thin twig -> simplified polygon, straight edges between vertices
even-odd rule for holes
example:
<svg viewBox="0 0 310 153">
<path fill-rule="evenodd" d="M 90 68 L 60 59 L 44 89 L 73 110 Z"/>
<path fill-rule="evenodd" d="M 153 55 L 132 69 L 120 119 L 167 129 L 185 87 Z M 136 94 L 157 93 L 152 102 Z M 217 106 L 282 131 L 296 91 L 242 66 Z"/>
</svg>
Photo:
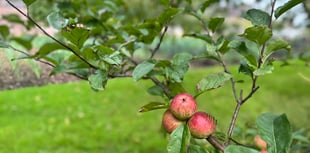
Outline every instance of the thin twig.
<svg viewBox="0 0 310 153">
<path fill-rule="evenodd" d="M 132 75 L 130 74 L 111 74 L 110 73 L 109 78 L 123 78 L 132 77 Z"/>
<path fill-rule="evenodd" d="M 213 136 L 212 135 L 208 137 L 207 140 L 211 145 L 223 152 L 224 152 L 225 148 L 225 146 L 221 143 Z"/>
<path fill-rule="evenodd" d="M 154 57 L 156 53 L 159 49 L 162 43 L 164 37 L 167 31 L 168 27 L 168 25 L 166 25 L 166 27 L 165 25 L 162 33 L 161 33 L 159 41 L 155 48 L 151 51 L 151 55 L 150 58 L 153 58 Z"/>
<path fill-rule="evenodd" d="M 169 88 L 168 88 L 154 76 L 149 76 L 151 77 L 143 77 L 143 79 L 148 79 L 152 80 L 152 82 L 158 86 L 162 89 L 163 89 L 164 93 L 169 99 L 172 98 L 171 92 L 170 92 Z M 116 74 L 114 75 L 108 76 L 112 78 L 121 77 L 132 77 L 132 75 L 130 74 Z M 130 62 L 136 66 L 139 64 L 139 63 L 132 58 L 133 57 L 126 56 Z M 156 48 L 153 50 L 156 52 L 160 46 L 160 43 L 161 45 L 162 41 L 160 41 Z M 127 42 L 122 45 L 127 45 L 129 42 L 129 40 L 127 44 Z M 162 34 L 161 36 L 162 38 L 164 34 Z M 166 29 L 165 31 L 168 29 L 164 28 Z"/>
<path fill-rule="evenodd" d="M 230 139 L 233 132 L 233 128 L 234 128 L 237 117 L 241 106 L 241 100 L 239 96 L 238 98 L 237 91 L 235 83 L 235 81 L 232 76 L 230 79 L 231 85 L 231 86 L 236 103 L 235 109 L 229 126 L 228 133 L 227 131 L 228 139 L 226 143 L 225 141 L 225 146 L 229 144 L 230 143 Z M 228 69 L 226 63 L 225 65 L 224 59 L 220 52 L 216 51 L 218 52 L 216 52 L 218 57 L 220 58 L 220 62 L 223 68 L 225 73 L 231 74 Z"/>
<path fill-rule="evenodd" d="M 10 45 L 8 46 L 15 51 L 25 55 L 27 57 L 23 58 L 17 58 L 11 59 L 13 62 L 13 60 L 28 59 L 31 57 L 32 57 L 32 55 L 26 52 L 16 48 Z M 37 58 L 31 58 L 34 60 L 41 63 L 49 66 L 53 68 L 57 67 L 51 63 L 48 62 Z M 83 80 L 87 80 L 89 78 L 85 78 L 84 76 L 79 75 L 75 73 L 68 72 L 64 72 L 66 73 L 74 76 L 78 78 Z"/>
<path fill-rule="evenodd" d="M 242 104 L 247 101 L 251 96 L 252 98 L 252 96 L 259 88 L 259 86 L 256 86 L 255 88 L 251 90 L 251 91 L 245 98 L 241 100 L 241 104 Z"/>
<path fill-rule="evenodd" d="M 230 140 L 236 144 L 241 146 L 250 147 L 250 146 L 243 144 L 232 138 L 229 138 Z"/>
<path fill-rule="evenodd" d="M 26 52 L 16 48 L 10 45 L 8 46 L 15 51 L 25 55 L 27 59 L 28 58 L 32 57 L 32 55 L 30 55 L 30 54 Z M 36 58 L 33 59 L 39 62 L 50 66 L 54 68 L 55 66 L 52 64 L 46 61 L 41 60 Z M 15 58 L 16 59 L 11 59 L 12 61 L 17 59 Z"/>
<path fill-rule="evenodd" d="M 47 36 L 57 43 L 64 47 L 70 51 L 84 62 L 92 68 L 97 69 L 97 67 L 88 62 L 86 59 L 77 53 L 71 48 L 62 42 L 51 35 L 45 30 L 28 15 L 26 14 L 17 7 L 12 3 L 8 0 L 6 0 L 7 3 L 16 10 L 30 21 L 40 30 Z"/>
<path fill-rule="evenodd" d="M 233 93 L 236 103 L 235 109 L 231 120 L 227 134 L 228 135 L 228 139 L 226 143 L 225 141 L 225 146 L 229 144 L 230 143 L 230 139 L 232 135 L 233 131 L 236 121 L 241 105 L 242 98 L 241 93 L 242 95 L 242 90 L 240 93 L 240 97 L 238 97 L 237 92 L 237 90 L 235 85 L 235 81 L 232 76 L 230 79 L 230 80 L 232 88 Z M 220 62 L 223 68 L 225 73 L 227 73 L 231 74 L 228 69 L 220 52 L 217 51 L 217 55 L 220 59 L 221 62 Z"/>
<path fill-rule="evenodd" d="M 171 92 L 170 91 L 168 87 L 167 87 L 154 76 L 149 76 L 151 77 L 143 77 L 143 79 L 148 79 L 148 78 L 155 84 L 161 88 L 164 92 L 164 93 L 169 99 L 172 98 Z M 152 51 L 151 59 L 153 57 L 160 47 L 161 44 L 164 36 L 167 31 L 168 27 L 167 24 L 164 28 L 164 30 L 161 35 L 160 38 L 160 40 L 156 46 Z M 131 63 L 132 63 L 136 66 L 140 63 L 136 62 L 133 58 L 127 56 L 127 57 Z M 114 77 L 122 77 L 118 75 L 114 75 L 116 76 L 111 76 Z M 130 42 L 123 44 L 126 45 L 132 42 L 128 41 Z M 126 75 L 123 77 L 127 77 L 132 75 Z"/>
<path fill-rule="evenodd" d="M 227 134 L 228 139 L 226 143 L 224 144 L 227 145 L 230 143 L 230 139 L 232 136 L 233 130 L 235 126 L 236 120 L 238 116 L 241 106 L 241 103 L 237 103 L 235 107 L 235 109 L 231 120 Z"/>
<path fill-rule="evenodd" d="M 148 77 L 158 86 L 163 89 L 163 90 L 165 94 L 169 99 L 172 98 L 171 92 L 170 92 L 169 88 L 168 88 L 161 82 L 155 77 L 153 76 Z"/>
<path fill-rule="evenodd" d="M 244 98 L 242 97 L 242 93 L 240 93 L 240 97 L 236 100 L 237 102 L 234 113 L 233 114 L 232 120 L 231 120 L 229 128 L 227 133 L 228 137 L 228 141 L 224 144 L 228 145 L 231 139 L 230 139 L 232 135 L 236 120 L 241 106 L 243 104 L 250 98 L 252 97 L 255 92 L 259 89 L 259 86 L 256 85 L 258 77 L 259 76 L 254 76 L 252 80 L 252 85 L 250 93 Z M 261 68 L 261 67 L 263 63 L 262 58 L 263 60 L 264 52 L 266 47 L 266 43 L 264 43 L 260 51 L 258 62 L 258 66 L 257 67 L 258 69 Z M 272 5 L 270 16 L 270 18 L 268 27 L 271 29 L 272 27 L 272 18 L 274 11 L 275 4 L 276 0 L 274 0 L 271 5 Z M 236 99 L 236 90 L 235 92 L 233 88 L 233 91 Z"/>
<path fill-rule="evenodd" d="M 127 58 L 132 64 L 137 65 L 139 65 L 137 64 L 139 63 L 134 60 L 129 56 L 121 51 L 122 48 L 127 45 L 134 42 L 136 40 L 134 39 L 130 40 L 128 40 L 124 43 L 119 46 L 117 50 L 123 55 L 127 57 Z"/>
<path fill-rule="evenodd" d="M 201 16 L 198 16 L 199 17 L 199 22 L 200 20 L 203 30 L 205 30 L 207 34 L 207 35 L 211 35 L 211 34 L 205 21 L 206 20 L 203 20 Z M 197 16 L 196 16 L 196 17 L 197 17 Z"/>
<path fill-rule="evenodd" d="M 270 15 L 269 24 L 268 26 L 271 30 L 272 28 L 272 24 L 274 12 L 276 0 L 274 0 L 271 5 L 273 5 L 271 7 L 271 11 Z"/>
<path fill-rule="evenodd" d="M 239 103 L 240 103 L 240 101 L 237 94 L 237 90 L 235 84 L 235 79 L 234 81 L 233 77 L 231 77 L 230 80 L 232 87 L 233 94 L 236 102 Z M 225 64 L 224 59 L 221 53 L 217 51 L 216 50 L 217 55 L 220 59 L 220 62 L 223 68 L 225 73 L 231 74 L 228 69 L 226 63 Z"/>
<path fill-rule="evenodd" d="M 264 43 L 261 49 L 258 61 L 258 68 L 260 68 L 262 66 L 264 54 L 266 46 L 266 43 Z M 272 22 L 274 11 L 275 4 L 276 0 L 274 0 L 271 5 L 272 7 L 271 6 L 271 11 L 269 21 L 268 28 L 272 29 Z M 255 81 L 257 78 L 256 76 Z"/>
</svg>

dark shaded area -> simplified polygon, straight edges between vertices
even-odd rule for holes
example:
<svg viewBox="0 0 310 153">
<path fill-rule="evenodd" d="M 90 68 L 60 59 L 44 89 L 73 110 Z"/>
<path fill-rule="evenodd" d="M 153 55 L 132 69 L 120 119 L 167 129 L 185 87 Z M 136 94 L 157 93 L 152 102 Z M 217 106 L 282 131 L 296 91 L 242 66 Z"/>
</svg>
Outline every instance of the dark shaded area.
<svg viewBox="0 0 310 153">
<path fill-rule="evenodd" d="M 48 84 L 64 83 L 67 82 L 78 81 L 79 79 L 71 75 L 65 74 L 59 74 L 51 76 L 48 74 L 51 72 L 52 68 L 44 64 L 40 65 L 42 70 L 41 74 L 42 75 L 38 78 L 33 71 L 28 63 L 21 61 L 19 61 L 17 65 L 18 70 L 13 70 L 13 68 L 11 64 L 6 57 L 2 55 L 2 57 L 0 54 L 0 90 L 7 90 L 25 87 L 36 86 L 42 86 Z"/>
</svg>

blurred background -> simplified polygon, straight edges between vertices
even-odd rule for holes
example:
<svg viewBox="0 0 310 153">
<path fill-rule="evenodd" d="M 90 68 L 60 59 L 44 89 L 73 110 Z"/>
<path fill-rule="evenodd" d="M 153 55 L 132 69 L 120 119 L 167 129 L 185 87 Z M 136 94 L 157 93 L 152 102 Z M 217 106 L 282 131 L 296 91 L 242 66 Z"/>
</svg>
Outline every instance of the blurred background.
<svg viewBox="0 0 310 153">
<path fill-rule="evenodd" d="M 277 37 L 283 38 L 291 43 L 292 47 L 292 52 L 279 52 L 275 55 L 282 59 L 300 59 L 309 63 L 309 49 L 310 45 L 309 18 L 309 2 L 306 1 L 291 10 L 283 16 L 282 16 L 273 23 L 274 35 Z M 42 85 L 48 83 L 59 83 L 67 81 L 67 77 L 71 80 L 76 80 L 68 75 L 52 76 L 51 77 L 44 75 L 49 73 L 50 69 L 46 66 L 40 64 L 31 60 L 9 61 L 13 58 L 17 56 L 11 51 L 0 52 L 1 60 L 1 69 L 7 73 L 0 72 L 6 79 L 3 79 L 1 89 L 12 89 L 18 87 L 27 86 L 33 84 Z M 183 15 L 173 20 L 168 29 L 168 34 L 165 38 L 159 51 L 160 58 L 171 58 L 176 52 L 189 52 L 196 56 L 205 51 L 205 46 L 203 41 L 181 36 L 186 33 L 201 31 L 201 25 L 192 15 L 185 16 Z M 220 0 L 218 4 L 214 5 L 206 10 L 204 14 L 206 19 L 215 16 L 227 18 L 219 32 L 229 37 L 236 33 L 242 33 L 245 28 L 251 26 L 250 22 L 240 17 L 248 9 L 253 8 L 270 11 L 270 0 L 253 0 L 247 1 L 240 0 L 232 1 Z M 161 13 L 164 8 L 159 1 L 153 1 L 131 0 L 130 2 L 125 0 L 124 6 L 119 8 L 118 12 L 119 16 L 125 24 L 132 21 L 141 22 L 146 19 L 154 17 Z M 56 30 L 48 26 L 46 18 L 53 10 L 63 7 L 65 9 L 66 3 L 71 1 L 57 1 L 58 7 L 52 0 L 33 3 L 30 14 L 38 21 L 44 22 L 46 28 L 49 33 L 56 33 Z M 29 30 L 18 24 L 15 24 L 11 26 L 10 32 L 14 35 L 23 36 L 23 39 L 27 39 L 27 33 L 36 33 L 41 36 L 43 34 L 35 29 Z M 10 20 L 9 14 L 19 14 L 4 1 L 2 1 L 0 7 L 0 11 L 2 18 L 0 24 L 8 24 L 7 20 Z M 137 57 L 143 58 L 147 56 L 146 50 L 155 46 L 156 40 L 154 44 L 142 47 L 137 53 Z M 228 63 L 239 62 L 238 57 L 235 53 L 225 57 Z M 211 60 L 205 61 L 195 61 L 195 66 L 215 65 L 215 62 Z M 17 0 L 13 0 L 17 5 L 25 11 L 25 5 Z M 283 0 L 277 0 L 276 7 L 283 5 L 287 1 Z M 43 38 L 49 40 L 45 36 L 34 41 L 39 45 Z M 192 2 L 194 8 L 202 1 L 196 0 Z M 26 19 L 20 16 L 22 20 Z"/>
<path fill-rule="evenodd" d="M 139 114 L 137 110 L 146 103 L 152 101 L 163 101 L 160 97 L 149 96 L 146 90 L 151 86 L 151 82 L 145 81 L 135 82 L 130 79 L 117 79 L 109 82 L 106 91 L 96 92 L 92 91 L 87 82 L 66 74 L 59 74 L 50 76 L 51 68 L 48 66 L 33 60 L 11 60 L 21 55 L 9 49 L 0 49 L 0 152 L 36 152 L 40 153 L 55 152 L 134 152 L 165 152 L 167 143 L 167 136 L 162 132 L 160 127 L 162 111 L 156 111 L 143 114 Z M 257 94 L 242 108 L 235 133 L 235 137 L 244 143 L 250 142 L 255 134 L 255 118 L 262 112 L 287 113 L 293 127 L 296 137 L 300 137 L 299 148 L 309 148 L 310 126 L 309 120 L 310 116 L 310 66 L 310 1 L 305 1 L 278 19 L 273 23 L 274 35 L 290 42 L 292 46 L 291 52 L 280 51 L 272 55 L 280 61 L 276 63 L 276 69 L 273 74 L 263 77 L 259 81 L 261 88 Z M 186 33 L 202 31 L 200 23 L 192 16 L 181 15 L 172 21 L 158 53 L 157 58 L 171 59 L 175 53 L 186 52 L 197 55 L 205 51 L 206 47 L 204 42 L 196 39 L 181 36 Z M 251 26 L 250 22 L 240 17 L 248 9 L 253 8 L 270 11 L 270 0 L 221 0 L 203 12 L 206 19 L 216 16 L 225 18 L 224 26 L 220 27 L 219 32 L 234 40 L 236 33 L 241 34 L 245 28 Z M 217 118 L 220 132 L 226 132 L 231 117 L 234 105 L 230 85 L 226 84 L 223 88 L 209 92 L 197 99 L 202 109 L 209 111 Z M 118 19 L 124 24 L 141 21 L 158 16 L 164 9 L 160 1 L 130 0 L 124 0 L 121 6 L 117 8 Z M 39 46 L 50 39 L 35 29 L 28 29 L 12 22 L 27 22 L 17 12 L 4 1 L 0 1 L 0 25 L 10 25 L 9 33 L 22 39 L 30 39 L 28 34 L 36 34 L 40 36 L 33 40 L 33 46 Z M 30 15 L 47 29 L 49 33 L 56 34 L 56 30 L 48 26 L 46 18 L 54 9 L 74 9 L 74 1 L 68 0 L 46 0 L 35 2 L 30 8 Z M 192 63 L 192 70 L 185 77 L 185 85 L 192 93 L 200 78 L 214 72 L 221 72 L 222 70 L 218 63 L 212 60 L 198 60 Z M 234 53 L 225 56 L 225 61 L 231 65 L 232 72 L 241 80 L 247 80 L 244 76 L 240 75 L 235 64 L 239 63 L 241 57 Z M 142 46 L 134 55 L 139 59 L 143 59 L 150 55 L 145 51 L 156 46 L 157 39 L 154 43 Z M 12 0 L 18 7 L 27 10 L 21 1 Z M 249 89 L 249 83 L 238 84 L 239 89 Z M 192 7 L 197 7 L 203 0 L 193 0 Z M 277 0 L 276 7 L 283 5 L 287 0 Z M 17 14 L 21 18 L 14 20 L 13 14 Z M 12 45 L 19 46 L 18 42 L 12 42 Z M 115 0 L 116 4 L 122 0 Z"/>
</svg>

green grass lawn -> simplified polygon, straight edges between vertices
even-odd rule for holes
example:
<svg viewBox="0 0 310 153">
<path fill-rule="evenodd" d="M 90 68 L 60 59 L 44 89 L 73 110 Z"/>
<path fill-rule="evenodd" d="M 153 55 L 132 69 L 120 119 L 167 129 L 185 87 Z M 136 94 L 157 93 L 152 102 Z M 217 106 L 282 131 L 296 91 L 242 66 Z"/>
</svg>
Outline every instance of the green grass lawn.
<svg viewBox="0 0 310 153">
<path fill-rule="evenodd" d="M 157 153 L 166 152 L 167 141 L 160 129 L 162 110 L 150 112 L 142 114 L 138 113 L 139 107 L 151 101 L 162 101 L 161 97 L 154 97 L 147 94 L 146 89 L 153 84 L 148 81 L 135 82 L 128 78 L 124 79 L 111 80 L 108 84 L 106 91 L 98 92 L 92 91 L 87 82 L 71 83 L 60 85 L 50 85 L 42 87 L 36 87 L 0 92 L 0 153 L 102 153 Z M 299 63 L 294 63 L 290 66 L 276 68 L 272 75 L 267 75 L 259 79 L 260 89 L 241 109 L 237 124 L 241 128 L 255 123 L 254 119 L 262 112 L 287 113 L 290 120 L 296 128 L 309 128 L 310 108 L 310 83 L 303 76 L 310 76 L 310 69 Z M 215 116 L 218 122 L 218 131 L 226 132 L 235 104 L 232 98 L 230 83 L 226 83 L 224 87 L 207 92 L 197 99 L 200 110 L 206 111 Z M 190 93 L 194 93 L 195 85 L 201 77 L 214 72 L 221 72 L 220 68 L 195 69 L 185 77 L 185 84 Z M 249 83 L 237 84 L 239 89 L 244 89 L 245 94 L 249 87 Z M 243 76 L 238 74 L 236 78 L 248 80 Z M 231 67 L 232 71 L 236 71 L 237 67 Z"/>
</svg>

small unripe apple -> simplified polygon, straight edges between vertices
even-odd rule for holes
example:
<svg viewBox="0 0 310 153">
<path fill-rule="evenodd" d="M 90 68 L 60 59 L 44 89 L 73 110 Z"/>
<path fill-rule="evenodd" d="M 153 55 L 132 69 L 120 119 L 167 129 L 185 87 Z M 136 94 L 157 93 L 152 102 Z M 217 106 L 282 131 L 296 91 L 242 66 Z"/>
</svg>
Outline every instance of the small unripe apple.
<svg viewBox="0 0 310 153">
<path fill-rule="evenodd" d="M 265 150 L 267 148 L 267 144 L 259 135 L 255 135 L 254 140 L 255 144 L 261 149 Z"/>
<path fill-rule="evenodd" d="M 187 123 L 192 136 L 196 138 L 197 138 L 201 139 L 209 137 L 210 135 L 216 131 L 216 122 L 214 118 L 210 115 L 204 112 L 195 112 L 192 117 L 189 119 L 188 123 Z"/>
<path fill-rule="evenodd" d="M 170 105 L 170 109 L 174 116 L 181 120 L 185 120 L 189 118 L 196 112 L 197 108 L 197 104 L 195 100 L 190 94 L 186 93 L 182 93 L 177 95 L 173 98 L 173 99 Z"/>
<path fill-rule="evenodd" d="M 166 132 L 167 131 L 169 133 L 170 133 L 176 129 L 178 127 L 184 123 L 176 118 L 175 117 L 168 108 L 164 113 L 162 119 L 162 125 Z"/>
</svg>

